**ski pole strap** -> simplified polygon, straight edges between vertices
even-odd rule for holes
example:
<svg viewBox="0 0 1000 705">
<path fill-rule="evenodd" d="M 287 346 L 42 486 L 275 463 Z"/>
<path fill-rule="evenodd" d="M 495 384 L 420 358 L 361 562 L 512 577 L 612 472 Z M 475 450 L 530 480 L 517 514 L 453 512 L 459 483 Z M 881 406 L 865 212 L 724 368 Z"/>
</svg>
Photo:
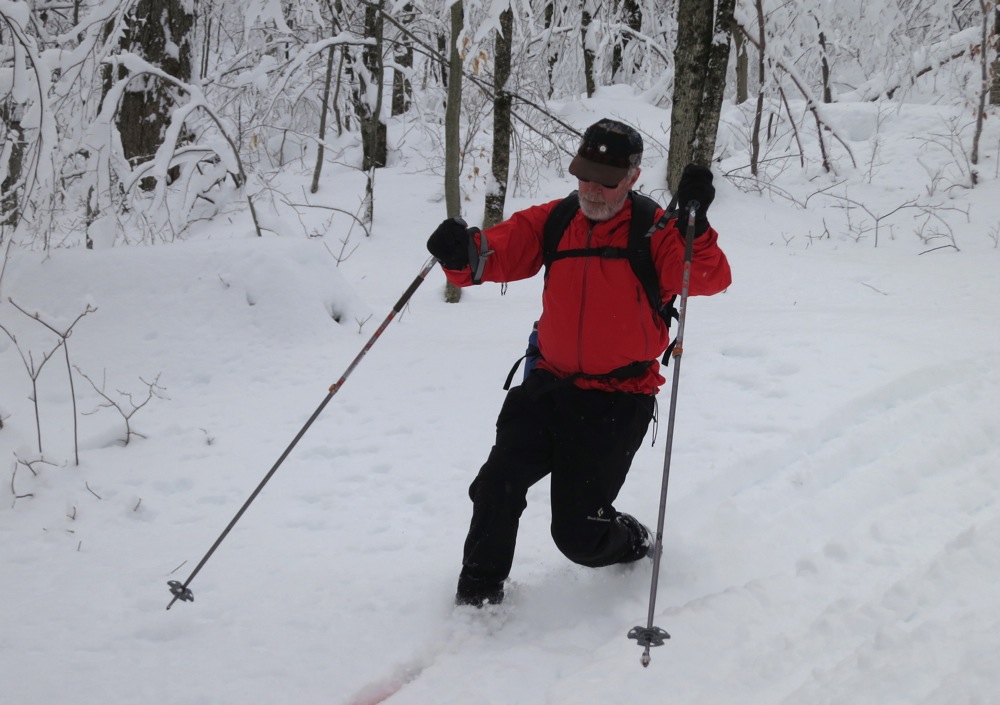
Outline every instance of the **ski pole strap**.
<svg viewBox="0 0 1000 705">
<path fill-rule="evenodd" d="M 489 249 L 486 235 L 478 228 L 473 227 L 469 229 L 469 242 L 468 246 L 470 267 L 472 272 L 472 282 L 475 286 L 481 284 L 487 259 L 494 253 Z M 476 239 L 475 235 L 479 235 L 479 242 L 477 247 Z"/>
</svg>

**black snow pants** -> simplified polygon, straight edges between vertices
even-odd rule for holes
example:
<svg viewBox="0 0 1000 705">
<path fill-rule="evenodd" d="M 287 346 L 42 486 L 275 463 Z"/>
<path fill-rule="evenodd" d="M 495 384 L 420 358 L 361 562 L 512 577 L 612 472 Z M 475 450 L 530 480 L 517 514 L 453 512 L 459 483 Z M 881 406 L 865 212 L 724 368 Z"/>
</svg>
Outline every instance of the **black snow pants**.
<svg viewBox="0 0 1000 705">
<path fill-rule="evenodd" d="M 653 414 L 654 396 L 581 389 L 569 383 L 560 383 L 548 372 L 536 370 L 520 385 L 509 390 L 497 421 L 496 442 L 469 490 L 474 512 L 465 545 L 461 577 L 485 585 L 499 585 L 511 571 L 520 516 L 525 508 L 528 489 L 547 475 L 551 475 L 551 534 L 559 550 L 571 560 L 584 566 L 599 567 L 629 560 L 633 538 L 627 528 L 615 520 L 618 513 L 612 505 L 625 480 L 636 450 L 641 444 Z"/>
</svg>

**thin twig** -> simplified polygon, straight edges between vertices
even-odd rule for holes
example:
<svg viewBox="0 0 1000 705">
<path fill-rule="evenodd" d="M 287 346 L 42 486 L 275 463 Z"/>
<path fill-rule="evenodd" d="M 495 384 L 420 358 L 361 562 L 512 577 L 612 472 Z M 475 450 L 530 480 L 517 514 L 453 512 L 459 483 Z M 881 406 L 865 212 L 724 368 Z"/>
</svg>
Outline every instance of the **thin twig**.
<svg viewBox="0 0 1000 705">
<path fill-rule="evenodd" d="M 885 296 L 889 296 L 886 292 L 882 291 L 875 287 L 865 282 L 861 282 L 862 285 L 867 287 L 871 289 L 876 292 Z"/>
<path fill-rule="evenodd" d="M 918 253 L 918 256 L 921 255 L 936 251 L 937 250 L 952 248 L 958 251 L 958 248 L 953 244 L 946 244 Z"/>
</svg>

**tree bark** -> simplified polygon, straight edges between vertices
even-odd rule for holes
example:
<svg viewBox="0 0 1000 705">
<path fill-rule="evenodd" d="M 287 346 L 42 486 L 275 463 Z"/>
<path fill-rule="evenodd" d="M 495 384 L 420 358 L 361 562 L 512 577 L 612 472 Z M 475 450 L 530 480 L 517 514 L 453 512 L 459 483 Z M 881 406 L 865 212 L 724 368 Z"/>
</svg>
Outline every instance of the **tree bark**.
<svg viewBox="0 0 1000 705">
<path fill-rule="evenodd" d="M 747 44 L 741 33 L 735 32 L 733 37 L 734 41 L 734 47 L 736 54 L 736 102 L 738 106 L 742 104 L 749 98 L 749 59 L 747 51 Z"/>
<path fill-rule="evenodd" d="M 559 59 L 559 53 L 556 50 L 549 55 L 547 60 L 548 98 L 552 99 L 554 92 L 553 73 Z M 555 3 L 551 1 L 545 4 L 543 15 L 543 27 L 547 32 L 551 30 L 554 22 L 555 14 Z M 548 40 L 551 44 L 551 35 Z"/>
<path fill-rule="evenodd" d="M 668 188 L 674 193 L 685 165 L 690 162 L 709 166 L 713 160 L 730 49 L 735 0 L 718 0 L 718 9 L 714 12 L 716 3 L 703 0 L 678 0 L 678 38 L 674 56 L 676 70 L 667 173 Z"/>
<path fill-rule="evenodd" d="M 637 33 L 641 31 L 642 21 L 642 9 L 636 0 L 621 0 L 620 8 L 616 14 L 627 27 Z M 628 45 L 633 37 L 627 32 L 622 32 L 615 43 L 612 54 L 612 80 L 616 82 L 623 80 L 622 71 L 624 67 L 624 55 Z M 633 71 L 639 66 L 632 66 Z"/>
<path fill-rule="evenodd" d="M 464 24 L 463 0 L 457 0 L 450 8 L 450 44 L 447 89 L 447 101 L 445 115 L 445 199 L 448 218 L 461 216 L 461 199 L 460 176 L 461 161 L 460 144 L 460 130 L 462 87 L 463 80 L 462 61 L 458 47 L 458 43 Z M 445 300 L 450 303 L 457 303 L 461 297 L 461 289 L 448 283 L 445 292 Z"/>
<path fill-rule="evenodd" d="M 138 0 L 120 42 L 121 48 L 142 57 L 165 72 L 184 82 L 190 82 L 192 74 L 192 60 L 191 32 L 194 22 L 194 15 L 186 10 L 184 0 Z M 162 143 L 165 130 L 169 123 L 171 110 L 179 101 L 180 97 L 176 88 L 161 83 L 158 79 L 147 75 L 132 80 L 123 96 L 117 115 L 117 127 L 120 134 L 124 156 L 133 167 L 151 159 Z M 127 70 L 122 66 L 117 77 L 121 80 L 127 77 Z M 143 179 L 143 188 L 152 188 L 153 182 L 149 179 Z"/>
<path fill-rule="evenodd" d="M 382 32 L 383 24 L 381 11 L 384 0 L 380 0 L 377 4 L 367 4 L 365 11 L 365 38 L 374 39 L 373 44 L 364 46 L 361 52 L 361 67 L 356 66 L 357 59 L 350 56 L 349 72 L 357 78 L 356 88 L 352 92 L 352 101 L 360 126 L 362 141 L 362 170 L 366 175 L 366 183 L 362 206 L 362 221 L 370 226 L 374 218 L 374 184 L 376 168 L 384 166 L 387 160 L 387 147 L 386 126 L 381 120 L 383 90 L 382 81 L 383 70 L 382 55 Z"/>
<path fill-rule="evenodd" d="M 22 107 L 10 100 L 0 103 L 0 120 L 3 124 L 2 134 L 4 134 L 6 147 L 0 149 L 0 154 L 6 153 L 6 162 L 5 177 L 0 184 L 0 226 L 16 226 L 20 217 L 20 204 L 23 187 L 21 183 L 25 152 L 27 145 L 20 118 Z"/>
<path fill-rule="evenodd" d="M 760 137 L 763 116 L 766 60 L 766 38 L 765 17 L 761 0 L 755 0 L 758 26 L 758 89 L 756 101 L 754 118 L 751 135 L 751 157 L 750 161 L 751 173 L 756 177 L 759 171 Z"/>
<path fill-rule="evenodd" d="M 828 104 L 833 103 L 832 90 L 830 83 L 830 70 L 827 53 L 826 35 L 821 29 L 818 35 L 818 39 L 821 50 L 821 76 L 823 91 L 823 103 Z"/>
<path fill-rule="evenodd" d="M 594 74 L 595 55 L 593 50 L 588 41 L 588 34 L 593 17 L 589 6 L 587 0 L 584 0 L 583 4 L 581 22 L 581 39 L 584 61 L 584 71 L 587 96 L 592 97 L 596 90 L 596 84 Z"/>
<path fill-rule="evenodd" d="M 989 99 L 990 105 L 1000 105 L 1000 5 L 996 5 L 993 10 L 994 27 L 993 28 L 993 58 L 991 76 L 991 86 Z"/>
<path fill-rule="evenodd" d="M 336 47 L 331 45 L 328 50 L 326 73 L 322 96 L 316 162 L 311 183 L 310 192 L 315 194 L 318 190 L 325 156 L 325 147 L 326 131 L 330 102 Z"/>
<path fill-rule="evenodd" d="M 491 165 L 493 182 L 485 197 L 485 209 L 482 228 L 488 228 L 503 220 L 509 172 L 512 98 L 507 89 L 507 82 L 510 77 L 513 23 L 513 12 L 509 6 L 500 14 L 500 26 L 496 34 L 494 44 L 495 50 L 493 120 L 493 147 Z"/>
<path fill-rule="evenodd" d="M 988 0 L 980 0 L 983 17 L 981 27 L 980 59 L 981 81 L 970 160 L 972 165 L 978 166 L 980 143 L 985 116 L 987 99 L 987 95 L 990 89 L 989 67 L 989 59 L 988 55 L 990 22 Z M 972 169 L 970 174 L 971 184 L 974 186 L 978 184 L 979 174 L 977 169 Z"/>
<path fill-rule="evenodd" d="M 412 85 L 408 76 L 397 67 L 393 72 L 391 116 L 401 115 L 409 110 L 413 95 Z M 406 69 L 412 69 L 414 56 L 413 44 L 410 35 L 404 32 L 395 44 L 394 53 L 394 60 L 397 65 Z M 414 6 L 408 2 L 403 8 L 403 12 L 398 21 L 408 26 L 414 15 Z"/>
<path fill-rule="evenodd" d="M 378 4 L 370 4 L 366 6 L 365 17 L 365 37 L 374 39 L 374 44 L 366 45 L 362 52 L 362 58 L 368 78 L 361 81 L 362 87 L 361 103 L 362 115 L 363 168 L 367 171 L 380 167 L 384 167 L 387 161 L 387 139 L 386 124 L 382 122 L 381 111 L 384 91 L 382 78 L 384 69 L 382 60 L 383 38 L 383 24 L 381 11 L 385 0 L 379 0 Z"/>
</svg>

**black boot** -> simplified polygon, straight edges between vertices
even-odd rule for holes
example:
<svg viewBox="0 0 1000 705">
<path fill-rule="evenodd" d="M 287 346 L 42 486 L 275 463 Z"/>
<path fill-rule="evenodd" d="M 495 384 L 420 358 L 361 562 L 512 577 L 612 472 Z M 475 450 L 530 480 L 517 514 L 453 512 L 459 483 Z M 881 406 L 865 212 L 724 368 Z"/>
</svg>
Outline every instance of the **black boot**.
<svg viewBox="0 0 1000 705">
<path fill-rule="evenodd" d="M 502 582 L 485 581 L 470 577 L 463 576 L 459 578 L 455 601 L 457 606 L 470 606 L 481 608 L 488 604 L 499 605 L 504 600 L 504 591 Z"/>
<path fill-rule="evenodd" d="M 632 539 L 630 553 L 620 562 L 631 562 L 653 556 L 655 542 L 649 529 L 630 514 L 620 513 L 616 516 L 616 521 L 630 532 Z"/>
</svg>

